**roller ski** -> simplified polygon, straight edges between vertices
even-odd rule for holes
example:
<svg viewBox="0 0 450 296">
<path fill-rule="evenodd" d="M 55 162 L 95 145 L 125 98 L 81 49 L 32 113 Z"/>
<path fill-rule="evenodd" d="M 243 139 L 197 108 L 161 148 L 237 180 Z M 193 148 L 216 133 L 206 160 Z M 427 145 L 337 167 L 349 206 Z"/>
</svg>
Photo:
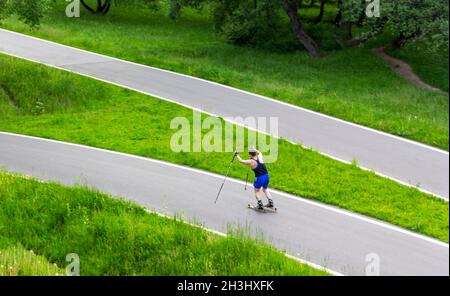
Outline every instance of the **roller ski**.
<svg viewBox="0 0 450 296">
<path fill-rule="evenodd" d="M 249 204 L 248 203 L 248 208 L 257 211 L 265 213 L 268 212 L 272 212 L 276 213 L 277 212 L 277 208 L 273 206 L 273 201 L 270 200 L 268 204 L 267 205 L 263 205 L 263 204 L 260 200 L 256 206 Z"/>
</svg>

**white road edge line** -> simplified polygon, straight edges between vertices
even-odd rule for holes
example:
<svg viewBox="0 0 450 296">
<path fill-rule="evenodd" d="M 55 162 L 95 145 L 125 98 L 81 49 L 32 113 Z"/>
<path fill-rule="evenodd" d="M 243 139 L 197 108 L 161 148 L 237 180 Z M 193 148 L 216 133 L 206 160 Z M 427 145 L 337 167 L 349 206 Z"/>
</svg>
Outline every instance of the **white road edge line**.
<svg viewBox="0 0 450 296">
<path fill-rule="evenodd" d="M 328 115 L 307 109 L 281 101 L 232 87 L 208 80 L 168 70 L 158 68 L 129 61 L 93 52 L 44 39 L 21 33 L 0 28 L 0 31 L 4 31 L 13 34 L 51 44 L 68 48 L 74 50 L 97 56 L 104 58 L 134 65 L 168 73 L 196 80 L 226 88 L 243 93 L 254 96 L 293 108 L 323 117 L 349 125 L 357 127 L 376 133 L 415 145 L 449 155 L 449 152 L 444 150 L 421 143 L 394 135 L 358 124 L 350 122 Z"/>
<path fill-rule="evenodd" d="M 277 250 L 289 258 L 298 261 L 298 262 L 328 273 L 335 276 L 345 276 L 345 275 L 330 269 L 326 268 L 326 267 L 294 256 L 280 250 Z M 203 230 L 225 238 L 229 236 L 224 233 L 204 226 L 200 224 L 193 223 L 183 220 L 176 220 L 193 227 L 202 229 Z M 172 216 L 158 212 L 155 210 L 151 210 L 141 205 L 136 202 L 132 201 L 142 208 L 148 213 L 157 215 L 164 218 L 171 219 L 175 219 L 173 218 L 177 216 Z M 48 182 L 38 179 L 35 177 L 30 175 L 20 174 L 22 177 L 31 179 L 36 180 L 41 183 L 48 183 Z"/>
<path fill-rule="evenodd" d="M 326 267 L 297 257 L 281 251 L 280 250 L 278 251 L 282 253 L 283 254 L 288 258 L 309 266 L 315 269 L 327 272 L 328 273 L 335 276 L 345 276 L 344 274 L 337 272 Z M 225 233 L 209 228 L 206 227 L 202 225 L 188 222 L 183 220 L 177 220 L 190 226 L 195 227 L 222 237 L 227 237 L 229 236 Z M 157 215 L 164 218 L 173 219 L 174 217 L 166 214 L 162 214 L 162 213 L 144 208 L 148 213 Z"/>
<path fill-rule="evenodd" d="M 90 75 L 78 72 L 40 61 L 28 58 L 26 58 L 10 53 L 4 52 L 0 50 L 1 53 L 14 57 L 43 65 L 77 75 L 86 77 L 109 84 L 124 88 L 149 96 L 181 106 L 214 117 L 221 118 L 225 121 L 234 124 L 234 125 L 243 127 L 277 139 L 285 140 L 295 145 L 299 145 L 304 148 L 313 150 L 322 155 L 347 164 L 351 164 L 351 162 L 319 151 L 311 147 L 278 137 L 276 137 L 264 131 L 249 127 L 228 119 L 226 119 L 220 116 L 176 101 L 148 92 L 137 89 Z M 358 167 L 366 171 L 372 172 L 380 176 L 399 183 L 406 186 L 414 188 L 424 193 L 432 195 L 448 202 L 449 198 L 421 188 L 420 187 L 395 178 L 386 175 L 360 165 Z"/>
<path fill-rule="evenodd" d="M 278 190 L 272 189 L 272 192 L 276 194 L 296 201 L 301 202 L 315 206 L 340 214 L 372 224 L 381 227 L 423 240 L 440 246 L 445 248 L 449 248 L 449 244 L 434 238 L 413 232 L 394 225 L 371 218 L 329 205 L 290 194 Z M 54 140 L 25 135 L 23 135 L 0 131 L 0 134 L 12 136 L 14 137 L 25 138 L 36 140 L 71 146 L 79 148 L 117 155 L 146 161 L 185 170 L 200 174 L 206 175 L 212 177 L 222 180 L 224 176 L 209 172 L 163 161 L 130 154 L 99 148 L 78 144 L 65 142 Z M 228 181 L 238 184 L 244 185 L 246 182 L 237 179 L 229 178 Z"/>
</svg>

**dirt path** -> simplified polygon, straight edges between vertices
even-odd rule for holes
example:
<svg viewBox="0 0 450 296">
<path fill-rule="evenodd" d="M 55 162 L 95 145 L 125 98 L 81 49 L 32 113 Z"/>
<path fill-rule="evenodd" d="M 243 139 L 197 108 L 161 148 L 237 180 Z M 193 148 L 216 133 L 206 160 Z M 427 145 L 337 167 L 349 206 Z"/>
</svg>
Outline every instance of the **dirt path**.
<svg viewBox="0 0 450 296">
<path fill-rule="evenodd" d="M 372 52 L 386 62 L 390 67 L 394 71 L 399 75 L 412 83 L 418 87 L 430 90 L 435 92 L 445 94 L 449 94 L 442 90 L 432 86 L 428 84 L 415 74 L 411 66 L 403 61 L 388 55 L 384 52 L 384 47 L 379 48 L 372 48 Z"/>
</svg>

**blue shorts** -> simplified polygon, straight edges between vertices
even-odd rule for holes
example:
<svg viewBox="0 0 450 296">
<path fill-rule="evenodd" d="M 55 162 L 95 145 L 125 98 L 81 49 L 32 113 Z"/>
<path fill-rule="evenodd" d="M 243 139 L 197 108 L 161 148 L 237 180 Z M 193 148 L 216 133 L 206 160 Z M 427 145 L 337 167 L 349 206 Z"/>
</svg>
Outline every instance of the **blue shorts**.
<svg viewBox="0 0 450 296">
<path fill-rule="evenodd" d="M 265 189 L 267 189 L 269 184 L 270 178 L 268 174 L 263 175 L 258 177 L 257 176 L 253 184 L 254 188 L 256 189 L 260 189 L 262 186 Z"/>
</svg>

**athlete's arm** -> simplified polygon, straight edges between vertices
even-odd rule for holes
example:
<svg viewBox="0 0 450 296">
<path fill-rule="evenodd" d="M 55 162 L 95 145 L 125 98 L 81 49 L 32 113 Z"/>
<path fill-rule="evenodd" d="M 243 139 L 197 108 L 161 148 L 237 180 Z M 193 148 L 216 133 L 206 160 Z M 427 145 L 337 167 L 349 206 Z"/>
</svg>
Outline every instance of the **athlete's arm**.
<svg viewBox="0 0 450 296">
<path fill-rule="evenodd" d="M 240 163 L 247 165 L 251 165 L 252 161 L 250 160 L 244 160 L 238 155 L 236 155 L 237 158 Z"/>
<path fill-rule="evenodd" d="M 252 168 L 253 169 L 255 168 L 257 164 L 255 163 L 257 162 L 251 159 L 249 160 L 245 160 L 241 158 L 237 152 L 235 153 L 236 157 L 240 163 L 248 166 Z"/>
<path fill-rule="evenodd" d="M 264 163 L 263 158 L 263 154 L 259 151 L 255 149 L 256 150 L 258 159 L 260 163 Z"/>
</svg>

